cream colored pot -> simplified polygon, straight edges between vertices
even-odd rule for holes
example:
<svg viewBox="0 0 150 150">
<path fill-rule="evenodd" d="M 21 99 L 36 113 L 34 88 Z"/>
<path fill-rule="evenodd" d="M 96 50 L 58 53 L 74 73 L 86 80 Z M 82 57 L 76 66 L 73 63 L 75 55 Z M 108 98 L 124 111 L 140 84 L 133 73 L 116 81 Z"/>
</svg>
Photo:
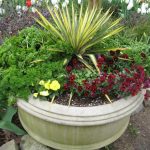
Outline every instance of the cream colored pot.
<svg viewBox="0 0 150 150">
<path fill-rule="evenodd" d="M 105 146 L 113 142 L 121 136 L 127 127 L 129 122 L 130 116 L 141 104 L 144 98 L 143 94 L 139 93 L 138 95 L 133 97 L 129 97 L 125 99 L 121 99 L 111 104 L 102 105 L 98 106 L 90 107 L 81 107 L 65 106 L 57 104 L 50 104 L 50 102 L 37 100 L 30 98 L 28 102 L 22 100 L 18 100 L 18 111 L 21 122 L 23 126 L 28 133 L 30 135 L 39 142 L 56 149 L 65 150 L 94 150 Z"/>
</svg>

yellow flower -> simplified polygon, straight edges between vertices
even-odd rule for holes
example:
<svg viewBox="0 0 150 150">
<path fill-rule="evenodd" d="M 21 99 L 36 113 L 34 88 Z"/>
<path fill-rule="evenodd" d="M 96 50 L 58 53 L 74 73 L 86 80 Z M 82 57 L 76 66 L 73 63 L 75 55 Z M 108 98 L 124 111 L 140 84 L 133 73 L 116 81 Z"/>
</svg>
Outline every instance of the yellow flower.
<svg viewBox="0 0 150 150">
<path fill-rule="evenodd" d="M 44 79 L 43 81 L 42 79 L 39 83 L 39 85 L 44 85 L 45 83 Z"/>
<path fill-rule="evenodd" d="M 49 94 L 49 92 L 47 91 L 41 91 L 40 94 L 42 96 L 48 96 Z"/>
<path fill-rule="evenodd" d="M 52 83 L 50 85 L 50 89 L 54 91 L 58 91 L 56 90 L 60 89 L 60 85 L 58 81 L 56 80 L 52 81 Z"/>
<path fill-rule="evenodd" d="M 34 93 L 33 96 L 36 97 L 38 96 L 38 93 Z"/>
<path fill-rule="evenodd" d="M 49 89 L 48 90 L 50 89 L 50 84 L 51 86 L 50 82 L 48 82 L 44 84 L 45 89 Z"/>
</svg>

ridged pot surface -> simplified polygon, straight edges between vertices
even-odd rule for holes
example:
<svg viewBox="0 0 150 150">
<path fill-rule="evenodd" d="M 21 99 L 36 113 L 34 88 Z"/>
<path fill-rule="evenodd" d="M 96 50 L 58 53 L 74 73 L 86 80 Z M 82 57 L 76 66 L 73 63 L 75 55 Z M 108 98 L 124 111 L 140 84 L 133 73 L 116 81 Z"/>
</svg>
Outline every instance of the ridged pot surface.
<svg viewBox="0 0 150 150">
<path fill-rule="evenodd" d="M 35 100 L 31 96 L 28 102 L 22 100 L 18 100 L 18 111 L 21 122 L 23 126 L 29 134 L 38 141 L 53 148 L 63 150 L 94 150 L 100 148 L 109 144 L 113 142 L 121 136 L 125 130 L 128 124 L 130 117 L 131 113 L 133 113 L 139 106 L 142 102 L 144 98 L 143 94 L 139 93 L 139 94 L 133 97 L 129 97 L 125 99 L 121 99 L 111 104 L 89 107 L 81 107 L 65 106 L 57 104 L 52 104 L 46 101 Z"/>
</svg>

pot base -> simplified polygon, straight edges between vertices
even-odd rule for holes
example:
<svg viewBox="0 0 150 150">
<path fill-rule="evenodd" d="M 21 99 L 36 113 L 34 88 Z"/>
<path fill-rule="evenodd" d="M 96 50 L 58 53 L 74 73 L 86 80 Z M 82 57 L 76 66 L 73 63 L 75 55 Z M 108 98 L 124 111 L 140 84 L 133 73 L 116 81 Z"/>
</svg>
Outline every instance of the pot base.
<svg viewBox="0 0 150 150">
<path fill-rule="evenodd" d="M 131 115 L 142 103 L 144 98 L 143 94 L 139 93 L 139 94 L 133 97 L 128 97 L 125 99 L 121 99 L 111 104 L 89 107 L 78 107 L 70 106 L 70 107 L 62 105 L 56 104 L 52 104 L 47 101 L 36 100 L 30 97 L 29 102 L 20 100 L 17 102 L 18 106 L 18 111 L 20 120 L 23 126 L 28 133 L 32 137 L 39 142 L 43 144 L 51 147 L 55 149 L 64 150 L 94 150 L 105 146 L 110 144 L 119 138 L 123 133 L 127 127 Z"/>
<path fill-rule="evenodd" d="M 114 122 L 107 124 L 95 126 L 79 127 L 72 126 L 68 126 L 68 127 L 52 123 L 48 123 L 48 126 L 46 125 L 47 123 L 46 122 L 42 122 L 42 124 L 40 124 L 41 120 L 42 119 L 36 118 L 30 114 L 26 113 L 22 110 L 19 109 L 19 117 L 22 124 L 25 129 L 31 137 L 32 137 L 39 142 L 55 149 L 64 150 L 93 150 L 98 149 L 110 144 L 119 138 L 123 133 L 126 129 L 128 125 L 130 117 L 128 116 L 124 118 Z M 36 121 L 37 126 L 33 125 L 35 126 L 31 125 L 33 124 L 32 120 Z M 60 139 L 57 138 L 60 133 Z M 74 135 L 70 138 L 70 134 Z M 52 142 L 51 138 L 52 139 L 54 140 Z M 40 128 L 37 127 L 40 126 Z M 71 133 L 74 132 L 74 134 Z M 88 137 L 86 136 L 89 135 Z"/>
</svg>

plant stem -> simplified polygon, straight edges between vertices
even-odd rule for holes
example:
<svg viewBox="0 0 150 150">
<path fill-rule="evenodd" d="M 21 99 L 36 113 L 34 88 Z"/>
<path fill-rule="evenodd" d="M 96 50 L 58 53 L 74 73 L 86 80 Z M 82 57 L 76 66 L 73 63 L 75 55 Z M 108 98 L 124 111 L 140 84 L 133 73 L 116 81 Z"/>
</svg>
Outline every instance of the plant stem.
<svg viewBox="0 0 150 150">
<path fill-rule="evenodd" d="M 111 103 L 112 103 L 112 102 L 107 94 L 105 94 L 106 99 Z"/>
<path fill-rule="evenodd" d="M 52 98 L 51 103 L 51 105 L 54 101 L 55 97 L 55 94 Z"/>
<path fill-rule="evenodd" d="M 69 100 L 68 106 L 70 106 L 73 94 L 73 92 L 71 92 Z"/>
</svg>

